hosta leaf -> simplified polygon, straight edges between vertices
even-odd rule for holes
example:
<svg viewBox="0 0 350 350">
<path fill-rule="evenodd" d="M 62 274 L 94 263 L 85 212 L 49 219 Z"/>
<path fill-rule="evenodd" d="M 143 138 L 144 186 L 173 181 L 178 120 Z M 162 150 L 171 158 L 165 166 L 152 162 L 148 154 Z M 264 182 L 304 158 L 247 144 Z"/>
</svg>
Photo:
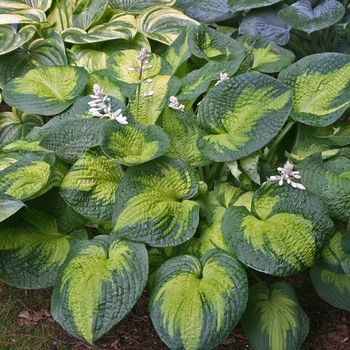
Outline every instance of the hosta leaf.
<svg viewBox="0 0 350 350">
<path fill-rule="evenodd" d="M 165 262 L 156 273 L 151 292 L 149 304 L 151 319 L 157 332 L 166 345 L 173 349 L 185 349 L 189 350 L 202 349 L 212 349 L 226 338 L 238 322 L 244 310 L 247 297 L 247 278 L 244 270 L 236 259 L 229 254 L 214 248 L 204 255 L 199 262 L 195 257 L 187 255 L 172 258 Z"/>
<path fill-rule="evenodd" d="M 30 8 L 28 9 L 21 9 L 13 11 L 10 13 L 0 14 L 0 25 L 7 24 L 36 24 L 39 22 L 46 22 L 46 16 L 44 11 L 36 9 Z"/>
<path fill-rule="evenodd" d="M 222 231 L 229 248 L 243 263 L 255 269 L 272 275 L 285 276 L 296 274 L 313 265 L 316 259 L 333 232 L 333 222 L 329 217 L 325 206 L 317 197 L 305 191 L 292 188 L 288 185 L 281 186 L 277 183 L 267 183 L 255 192 L 252 201 L 252 212 L 244 207 L 229 207 L 223 216 Z"/>
<path fill-rule="evenodd" d="M 278 350 L 283 349 L 294 350 L 298 350 L 307 336 L 309 329 L 309 321 L 307 316 L 300 306 L 292 286 L 285 282 L 276 282 L 269 287 L 266 282 L 261 282 L 250 287 L 247 307 L 241 320 L 243 329 L 249 340 L 250 345 L 255 349 L 264 350 Z"/>
<path fill-rule="evenodd" d="M 3 158 L 0 158 L 0 190 L 1 192 L 21 200 L 27 200 L 40 195 L 55 186 L 58 186 L 66 172 L 66 167 L 63 163 L 56 161 L 54 155 L 52 154 L 37 155 L 33 153 L 24 154 L 19 160 L 9 160 L 8 155 Z"/>
<path fill-rule="evenodd" d="M 198 189 L 198 181 L 191 167 L 182 159 L 169 158 L 164 156 L 149 162 L 129 168 L 126 172 L 118 188 L 116 195 L 117 199 L 114 216 L 114 230 L 121 236 L 133 240 L 150 244 L 156 247 L 177 245 L 186 241 L 194 235 L 198 224 L 199 216 L 199 204 L 191 199 L 197 195 Z"/>
<path fill-rule="evenodd" d="M 313 285 L 318 295 L 324 300 L 335 307 L 345 310 L 350 311 L 350 278 L 344 273 L 336 273 L 331 271 L 327 269 L 323 269 L 316 265 L 314 265 L 310 270 L 310 278 Z"/>
<path fill-rule="evenodd" d="M 350 92 L 350 56 L 336 53 L 323 53 L 321 54 L 316 54 L 305 57 L 297 62 L 281 71 L 278 78 L 283 83 L 293 89 L 293 96 L 294 100 L 293 109 L 291 113 L 292 118 L 308 125 L 317 126 L 325 126 L 329 125 L 338 119 L 347 108 L 350 102 L 349 96 Z"/>
<path fill-rule="evenodd" d="M 87 31 L 81 28 L 71 28 L 64 30 L 61 34 L 64 41 L 75 44 L 80 44 L 93 43 L 112 40 L 120 39 L 124 39 L 131 40 L 135 36 L 136 32 L 136 22 L 134 16 L 122 13 L 115 15 L 106 23 L 100 24 L 95 26 L 91 28 Z"/>
<path fill-rule="evenodd" d="M 56 219 L 52 216 L 28 206 L 28 207 L 11 217 L 10 221 L 6 221 L 0 224 L 1 228 L 0 241 L 0 272 L 1 280 L 11 285 L 21 288 L 32 289 L 45 288 L 54 285 L 59 268 L 64 262 L 72 246 L 78 241 L 87 239 L 86 231 L 82 228 L 71 232 L 62 233 L 58 231 Z"/>
<path fill-rule="evenodd" d="M 204 133 L 198 126 L 198 124 L 196 116 L 190 113 L 174 110 L 166 107 L 159 120 L 158 123 L 168 135 L 170 139 L 170 147 L 166 154 L 167 156 L 175 158 L 183 158 L 192 166 L 201 166 L 206 165 L 211 162 L 208 158 L 204 157 L 202 153 L 198 150 L 197 141 Z"/>
<path fill-rule="evenodd" d="M 243 34 L 255 36 L 259 36 L 268 40 L 273 41 L 277 45 L 283 46 L 287 44 L 290 38 L 290 30 L 293 28 L 278 18 L 278 12 L 285 7 L 284 3 L 283 5 L 278 4 L 278 5 L 270 7 L 259 9 L 249 11 L 247 15 L 243 19 L 239 26 L 239 34 Z"/>
<path fill-rule="evenodd" d="M 123 171 L 117 163 L 107 158 L 106 156 L 100 155 L 92 151 L 88 151 L 81 157 L 77 161 L 71 168 L 63 180 L 60 187 L 60 193 L 66 202 L 76 211 L 83 216 L 95 221 L 110 221 L 112 218 L 112 206 L 115 201 L 115 193 L 123 175 Z"/>
<path fill-rule="evenodd" d="M 177 37 L 186 27 L 190 23 L 199 24 L 198 22 L 188 17 L 181 12 L 173 8 L 165 7 L 160 7 L 156 6 L 154 7 L 148 8 L 137 16 L 137 25 L 139 30 L 143 33 L 149 38 L 163 43 L 169 45 L 174 41 Z"/>
<path fill-rule="evenodd" d="M 69 0 L 62 0 L 60 1 L 54 1 L 50 9 L 50 13 L 48 15 L 47 20 L 51 23 L 55 23 L 55 29 L 60 34 L 63 30 L 71 27 L 71 17 L 73 9 L 73 3 Z M 64 13 L 66 15 L 61 15 Z M 76 1 L 75 4 L 77 3 Z"/>
<path fill-rule="evenodd" d="M 114 159 L 119 163 L 129 166 L 144 163 L 150 160 L 158 157 L 164 154 L 169 149 L 170 143 L 169 137 L 167 135 L 161 128 L 155 125 L 147 126 L 139 123 L 135 124 L 129 124 L 123 125 L 114 120 L 112 120 L 105 123 L 105 124 L 101 130 L 101 148 L 107 156 Z"/>
<path fill-rule="evenodd" d="M 296 29 L 303 30 L 309 34 L 318 30 L 329 27 L 339 21 L 345 15 L 345 8 L 341 3 L 335 0 L 325 0 L 321 2 L 313 8 L 312 3 L 306 0 L 302 0 L 294 3 L 290 6 L 280 11 L 279 18 Z"/>
<path fill-rule="evenodd" d="M 203 99 L 199 107 L 198 117 L 201 125 L 209 135 L 202 138 L 199 142 L 199 149 L 207 156 L 219 162 L 228 162 L 247 156 L 265 145 L 278 134 L 288 117 L 292 107 L 292 98 L 291 93 L 288 89 L 273 78 L 265 75 L 253 73 L 245 73 L 231 79 L 225 80 L 213 88 Z"/>
<path fill-rule="evenodd" d="M 23 202 L 15 198 L 2 193 L 0 193 L 0 222 L 4 221 L 6 219 L 15 213 L 25 205 Z"/>
<path fill-rule="evenodd" d="M 292 64 L 295 58 L 295 56 L 292 52 L 281 47 L 276 45 L 273 41 L 268 40 L 261 37 L 245 35 L 246 36 L 240 36 L 236 39 L 250 50 L 253 57 L 253 62 L 251 68 L 257 71 L 267 73 L 273 73 L 278 72 Z"/>
<path fill-rule="evenodd" d="M 79 1 L 73 10 L 71 18 L 72 22 L 72 27 L 76 28 L 87 29 L 95 22 L 99 19 L 107 7 L 108 5 L 108 0 L 86 0 L 84 1 Z"/>
<path fill-rule="evenodd" d="M 76 98 L 81 95 L 88 80 L 88 73 L 83 67 L 53 66 L 41 66 L 31 70 L 23 77 L 16 78 L 7 84 L 4 88 L 3 93 L 3 97 L 6 103 L 28 113 L 36 113 L 44 115 L 52 115 L 60 113 L 72 104 Z"/>
<path fill-rule="evenodd" d="M 75 118 L 77 119 L 64 118 L 61 122 L 51 126 L 43 136 L 40 142 L 41 146 L 49 150 L 54 151 L 57 156 L 68 162 L 74 163 L 88 148 L 99 145 L 100 141 L 100 130 L 102 126 L 106 121 L 101 119 L 93 118 Z"/>
<path fill-rule="evenodd" d="M 41 127 L 44 123 L 42 116 L 34 114 L 26 113 L 13 109 L 12 112 L 0 112 L 0 143 L 12 142 L 20 139 L 24 137 L 36 126 Z"/>
<path fill-rule="evenodd" d="M 148 269 L 147 251 L 144 245 L 123 240 L 119 240 L 112 236 L 97 236 L 93 240 L 80 243 L 71 250 L 66 262 L 62 268 L 53 292 L 51 312 L 55 320 L 72 335 L 91 344 L 100 337 L 129 313 L 143 291 L 147 281 Z"/>
<path fill-rule="evenodd" d="M 223 207 L 227 208 L 232 205 L 237 201 L 239 197 L 243 195 L 244 191 L 243 189 L 232 185 L 231 183 L 227 182 L 221 182 L 217 181 L 213 184 L 215 184 L 214 189 L 215 196 L 219 202 Z"/>
<path fill-rule="evenodd" d="M 321 156 L 318 154 L 308 157 L 299 164 L 299 168 L 302 176 L 303 182 L 308 191 L 316 195 L 322 199 L 329 212 L 329 215 L 340 220 L 348 221 L 350 217 L 350 203 L 349 199 L 350 193 L 350 159 L 343 157 L 337 157 L 323 163 Z"/>
<path fill-rule="evenodd" d="M 119 9 L 123 11 L 134 13 L 138 13 L 152 6 L 170 6 L 174 4 L 176 0 L 121 0 L 110 0 L 110 6 L 115 9 Z"/>
<path fill-rule="evenodd" d="M 0 51 L 0 55 L 10 52 L 22 46 L 32 38 L 36 32 L 36 28 L 32 25 L 28 25 L 23 27 L 17 32 L 15 30 L 12 26 L 8 25 L 0 25 L 0 44 L 1 42 Z"/>
</svg>

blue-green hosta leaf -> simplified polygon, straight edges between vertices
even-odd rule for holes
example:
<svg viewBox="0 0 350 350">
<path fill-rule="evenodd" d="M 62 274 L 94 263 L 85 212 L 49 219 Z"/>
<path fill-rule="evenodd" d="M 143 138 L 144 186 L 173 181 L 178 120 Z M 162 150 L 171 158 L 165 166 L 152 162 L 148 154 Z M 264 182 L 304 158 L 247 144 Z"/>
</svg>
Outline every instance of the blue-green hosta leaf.
<svg viewBox="0 0 350 350">
<path fill-rule="evenodd" d="M 0 112 L 0 143 L 12 142 L 20 139 L 24 137 L 36 126 L 41 127 L 44 123 L 42 116 L 34 114 L 27 113 L 23 113 L 13 107 L 12 112 Z"/>
<path fill-rule="evenodd" d="M 22 9 L 11 11 L 10 13 L 0 14 L 0 25 L 9 24 L 37 24 L 41 22 L 46 22 L 46 16 L 44 11 L 36 9 L 30 8 L 26 9 Z"/>
<path fill-rule="evenodd" d="M 89 78 L 88 73 L 83 67 L 63 66 L 41 66 L 31 70 L 23 77 L 15 78 L 4 87 L 3 93 L 3 97 L 6 103 L 28 113 L 36 113 L 44 115 L 52 115 L 60 113 L 72 104 L 82 93 Z"/>
<path fill-rule="evenodd" d="M 251 346 L 255 349 L 264 350 L 278 350 L 282 349 L 295 350 L 299 349 L 306 337 L 309 331 L 309 321 L 307 316 L 301 307 L 298 301 L 292 286 L 285 282 L 276 282 L 269 287 L 266 282 L 261 282 L 250 287 L 247 307 L 241 320 L 242 326 Z"/>
<path fill-rule="evenodd" d="M 105 156 L 92 151 L 88 151 L 81 157 L 77 161 L 71 168 L 62 181 L 60 188 L 60 193 L 66 202 L 76 211 L 83 216 L 95 221 L 108 221 L 112 220 L 112 206 L 115 201 L 115 193 L 123 174 L 123 172 L 119 165 L 113 160 L 109 159 Z"/>
<path fill-rule="evenodd" d="M 69 43 L 78 44 L 95 43 L 105 41 L 120 39 L 132 40 L 136 33 L 136 21 L 134 16 L 127 14 L 124 13 L 115 15 L 106 23 L 100 24 L 93 27 L 86 31 L 80 28 L 71 28 L 64 30 L 61 34 L 64 41 Z"/>
<path fill-rule="evenodd" d="M 117 9 L 128 12 L 133 13 L 138 13 L 152 6 L 170 6 L 174 4 L 176 0 L 110 0 L 110 5 L 113 9 Z"/>
<path fill-rule="evenodd" d="M 327 269 L 324 269 L 314 264 L 310 270 L 310 278 L 313 285 L 318 295 L 324 300 L 335 307 L 345 310 L 350 311 L 350 278 L 344 273 L 336 273 Z"/>
<path fill-rule="evenodd" d="M 191 199 L 197 195 L 199 186 L 196 176 L 192 169 L 184 160 L 162 156 L 147 163 L 128 168 L 117 190 L 116 197 L 117 198 L 114 216 L 114 230 L 119 235 L 135 241 L 147 243 L 155 247 L 160 247 L 177 245 L 186 241 L 192 237 L 196 231 L 199 219 L 199 204 Z"/>
<path fill-rule="evenodd" d="M 2 55 L 12 51 L 22 46 L 32 38 L 36 32 L 36 27 L 33 25 L 29 25 L 22 27 L 17 33 L 11 25 L 0 25 L 0 55 Z"/>
<path fill-rule="evenodd" d="M 85 30 L 91 26 L 95 22 L 99 19 L 107 7 L 108 5 L 108 0 L 85 0 L 77 2 L 75 7 L 72 13 L 71 19 L 72 23 L 72 27 L 76 28 L 80 28 Z"/>
<path fill-rule="evenodd" d="M 339 21 L 345 15 L 345 8 L 339 1 L 333 0 L 325 0 L 313 8 L 311 2 L 306 0 L 302 0 L 294 3 L 290 6 L 280 11 L 278 16 L 282 20 L 296 29 L 303 30 L 309 34 L 318 30 L 329 27 Z"/>
<path fill-rule="evenodd" d="M 129 166 L 144 163 L 150 160 L 158 157 L 166 153 L 170 145 L 170 141 L 168 135 L 158 126 L 154 125 L 146 126 L 140 123 L 123 125 L 114 120 L 107 121 L 101 130 L 101 148 L 107 156 L 114 159 L 119 163 Z"/>
<path fill-rule="evenodd" d="M 245 55 L 245 47 L 237 41 L 226 35 L 204 25 L 196 26 L 192 25 L 188 27 L 188 33 L 189 39 L 188 43 L 190 52 L 197 57 L 206 59 L 207 60 L 226 61 L 228 60 L 243 59 Z"/>
<path fill-rule="evenodd" d="M 198 126 L 197 118 L 193 114 L 168 108 L 166 108 L 157 122 L 169 136 L 170 140 L 170 147 L 166 154 L 167 156 L 175 158 L 183 158 L 192 166 L 201 166 L 209 164 L 211 161 L 200 152 L 197 145 L 197 140 L 205 133 Z"/>
<path fill-rule="evenodd" d="M 15 213 L 25 205 L 23 202 L 11 196 L 5 195 L 7 194 L 0 193 L 0 222 L 4 221 L 6 219 Z"/>
<path fill-rule="evenodd" d="M 340 220 L 348 221 L 350 217 L 350 203 L 349 199 L 350 193 L 350 159 L 343 157 L 336 157 L 324 163 L 319 153 L 315 155 L 308 157 L 299 164 L 299 168 L 302 176 L 303 182 L 308 191 L 316 195 L 322 199 L 329 212 L 329 215 Z"/>
<path fill-rule="evenodd" d="M 165 44 L 170 45 L 186 27 L 189 23 L 198 24 L 198 22 L 188 17 L 181 12 L 173 8 L 156 6 L 154 7 L 148 8 L 138 15 L 137 20 L 137 24 L 138 30 L 145 34 L 149 38 L 161 42 Z"/>
<path fill-rule="evenodd" d="M 97 236 L 93 240 L 80 243 L 71 250 L 66 262 L 62 268 L 53 291 L 51 312 L 55 320 L 67 331 L 74 336 L 91 344 L 100 337 L 129 313 L 143 291 L 147 282 L 148 268 L 147 250 L 144 245 L 124 240 L 119 240 L 112 236 Z"/>
<path fill-rule="evenodd" d="M 54 152 L 59 157 L 65 160 L 65 161 L 73 163 L 75 161 L 89 148 L 99 145 L 100 141 L 100 131 L 102 126 L 106 121 L 106 120 L 94 118 L 77 118 L 73 119 L 67 118 L 63 118 L 61 122 L 51 126 L 43 136 L 40 142 L 40 145 L 45 148 Z"/>
<path fill-rule="evenodd" d="M 272 41 L 277 45 L 283 46 L 287 44 L 290 38 L 290 30 L 293 28 L 278 18 L 278 13 L 286 6 L 278 4 L 276 6 L 253 10 L 249 11 L 247 15 L 243 19 L 239 26 L 239 34 L 245 34 L 254 36 L 258 36 Z"/>
<path fill-rule="evenodd" d="M 28 200 L 36 197 L 47 191 L 51 188 L 59 185 L 67 170 L 66 166 L 61 162 L 56 160 L 53 154 L 49 154 L 37 155 L 33 153 L 23 154 L 18 160 L 16 154 L 13 160 L 9 160 L 10 154 L 5 154 L 5 156 L 0 158 L 0 190 L 1 192 L 21 200 Z"/>
<path fill-rule="evenodd" d="M 273 41 L 265 39 L 262 37 L 246 35 L 242 35 L 237 38 L 237 41 L 241 42 L 248 50 L 250 50 L 253 57 L 253 61 L 251 69 L 261 72 L 268 73 L 273 73 L 278 72 L 292 64 L 295 59 L 295 55 L 290 51 L 283 48 L 275 44 Z"/>
<path fill-rule="evenodd" d="M 349 96 L 350 92 L 350 58 L 348 55 L 335 53 L 324 53 L 307 56 L 297 62 L 281 71 L 278 77 L 279 81 L 293 89 L 293 96 L 294 100 L 293 109 L 291 113 L 292 118 L 308 125 L 317 126 L 325 126 L 329 125 L 338 119 L 348 107 L 350 100 Z"/>
<path fill-rule="evenodd" d="M 212 89 L 201 102 L 198 114 L 200 125 L 206 130 L 209 135 L 203 137 L 199 142 L 199 149 L 208 157 L 219 162 L 228 162 L 248 156 L 265 145 L 278 134 L 287 119 L 292 108 L 292 98 L 291 91 L 285 86 L 273 78 L 266 75 L 251 73 L 245 73 L 233 78 L 223 81 Z"/>
<path fill-rule="evenodd" d="M 188 350 L 203 349 L 212 349 L 226 338 L 238 322 L 244 310 L 247 299 L 247 279 L 244 269 L 233 256 L 218 249 L 208 251 L 199 261 L 194 257 L 187 255 L 172 258 L 166 261 L 157 272 L 151 290 L 149 305 L 152 322 L 160 338 L 172 349 L 184 349 Z"/>
<path fill-rule="evenodd" d="M 252 200 L 252 208 L 251 212 L 244 207 L 229 207 L 223 216 L 222 231 L 229 248 L 243 263 L 255 269 L 272 275 L 285 276 L 296 274 L 312 266 L 333 232 L 333 222 L 329 217 L 326 207 L 320 199 L 306 191 L 295 189 L 288 185 L 279 186 L 276 182 L 266 184 L 256 191 Z"/>
<path fill-rule="evenodd" d="M 11 285 L 21 288 L 26 288 L 35 289 L 53 286 L 56 280 L 57 274 L 60 267 L 64 262 L 68 253 L 74 244 L 78 241 L 87 239 L 86 231 L 82 228 L 71 232 L 59 232 L 55 218 L 52 216 L 28 206 L 24 209 L 7 220 L 1 223 L 0 246 L 0 272 L 1 280 Z"/>
</svg>

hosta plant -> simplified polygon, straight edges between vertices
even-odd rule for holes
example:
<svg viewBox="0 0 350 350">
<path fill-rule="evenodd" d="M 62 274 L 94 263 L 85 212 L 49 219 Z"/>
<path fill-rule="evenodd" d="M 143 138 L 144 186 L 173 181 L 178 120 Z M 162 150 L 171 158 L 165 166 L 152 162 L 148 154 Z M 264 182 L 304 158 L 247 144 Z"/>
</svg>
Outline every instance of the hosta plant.
<svg viewBox="0 0 350 350">
<path fill-rule="evenodd" d="M 336 307 L 350 310 L 350 231 L 350 126 L 346 118 L 350 102 L 350 58 L 345 52 L 327 52 L 335 42 L 335 36 L 327 36 L 329 47 L 322 51 L 317 41 L 313 52 L 294 46 L 296 34 L 308 40 L 326 30 L 346 39 L 346 3 L 328 0 L 320 3 L 263 1 L 119 1 L 12 1 L 0 4 L 0 77 L 1 97 L 8 109 L 0 114 L 0 279 L 13 286 L 30 289 L 53 287 L 51 315 L 64 329 L 91 345 L 126 316 L 146 289 L 148 294 L 150 317 L 160 337 L 170 349 L 212 349 L 223 341 L 240 321 L 253 349 L 298 349 L 308 333 L 308 320 L 287 277 L 308 271 L 316 293 Z M 270 274 L 278 281 L 270 285 L 263 278 Z M 324 21 L 325 12 L 334 13 Z"/>
</svg>

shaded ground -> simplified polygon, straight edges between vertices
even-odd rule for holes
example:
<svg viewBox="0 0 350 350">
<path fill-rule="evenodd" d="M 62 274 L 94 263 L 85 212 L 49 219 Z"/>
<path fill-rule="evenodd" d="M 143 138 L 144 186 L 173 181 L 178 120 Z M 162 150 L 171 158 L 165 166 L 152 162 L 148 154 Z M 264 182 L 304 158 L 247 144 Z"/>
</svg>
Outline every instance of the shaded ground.
<svg viewBox="0 0 350 350">
<path fill-rule="evenodd" d="M 43 349 L 62 350 L 70 349 L 77 350 L 100 350 L 104 349 L 121 350 L 162 350 L 168 349 L 159 338 L 153 328 L 148 311 L 148 300 L 146 292 L 144 293 L 129 315 L 118 325 L 111 330 L 93 346 L 85 344 L 66 333 L 52 318 L 49 313 L 51 289 L 37 290 L 22 290 L 10 287 L 0 282 L 0 349 L 20 350 L 39 350 Z M 308 274 L 304 274 L 288 279 L 295 289 L 301 305 L 310 319 L 310 332 L 301 349 L 306 350 L 350 350 L 350 340 L 349 336 L 350 322 L 350 313 L 331 306 L 318 297 L 309 281 Z M 226 340 L 214 350 L 251 349 L 247 340 L 239 324 Z"/>
</svg>

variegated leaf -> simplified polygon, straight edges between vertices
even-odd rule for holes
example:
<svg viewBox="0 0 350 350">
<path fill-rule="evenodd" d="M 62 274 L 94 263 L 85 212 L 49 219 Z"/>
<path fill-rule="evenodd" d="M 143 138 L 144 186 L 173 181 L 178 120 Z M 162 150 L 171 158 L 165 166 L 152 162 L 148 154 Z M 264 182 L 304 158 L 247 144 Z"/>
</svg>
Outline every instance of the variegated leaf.
<svg viewBox="0 0 350 350">
<path fill-rule="evenodd" d="M 2 55 L 12 51 L 20 47 L 30 40 L 34 35 L 36 33 L 36 29 L 34 25 L 29 25 L 22 27 L 17 33 L 11 25 L 0 25 L 0 40 L 1 44 L 0 49 L 0 55 Z"/>
</svg>

